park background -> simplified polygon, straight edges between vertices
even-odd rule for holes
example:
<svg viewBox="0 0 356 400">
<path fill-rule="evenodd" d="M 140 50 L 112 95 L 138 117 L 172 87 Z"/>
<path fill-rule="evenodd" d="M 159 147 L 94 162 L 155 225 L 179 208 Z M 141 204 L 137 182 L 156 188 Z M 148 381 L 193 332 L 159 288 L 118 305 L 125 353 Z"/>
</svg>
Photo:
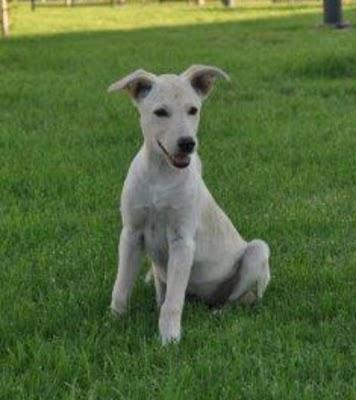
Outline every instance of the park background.
<svg viewBox="0 0 356 400">
<path fill-rule="evenodd" d="M 274 2 L 238 0 L 233 9 L 211 1 L 201 7 L 183 2 L 70 7 L 40 5 L 32 12 L 29 2 L 10 2 L 10 38 L 0 39 L 0 399 L 324 399 L 356 399 L 355 356 L 355 324 L 356 75 L 356 2 L 344 2 L 344 20 L 352 24 L 348 29 L 335 29 L 323 26 L 322 3 L 313 1 Z M 116 269 L 118 232 L 121 226 L 117 204 L 129 163 L 142 142 L 136 111 L 125 95 L 108 95 L 105 90 L 114 81 L 140 67 L 155 73 L 180 72 L 193 63 L 213 64 L 230 73 L 231 83 L 219 82 L 203 108 L 200 138 L 204 177 L 212 193 L 245 238 L 263 237 L 272 247 L 272 280 L 263 302 L 255 307 L 228 306 L 216 314 L 201 304 L 187 304 L 183 318 L 183 338 L 178 346 L 160 347 L 153 288 L 143 283 L 147 260 L 136 285 L 128 314 L 120 322 L 112 320 L 108 307 Z"/>
</svg>

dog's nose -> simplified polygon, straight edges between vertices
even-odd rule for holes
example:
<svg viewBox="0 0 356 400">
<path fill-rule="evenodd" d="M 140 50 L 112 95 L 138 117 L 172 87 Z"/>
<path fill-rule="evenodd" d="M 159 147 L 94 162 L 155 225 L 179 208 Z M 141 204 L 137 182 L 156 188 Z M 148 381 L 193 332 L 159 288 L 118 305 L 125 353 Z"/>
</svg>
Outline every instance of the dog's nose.
<svg viewBox="0 0 356 400">
<path fill-rule="evenodd" d="M 188 154 L 192 152 L 195 146 L 195 141 L 192 137 L 188 136 L 185 136 L 178 139 L 178 146 L 181 151 Z"/>
</svg>

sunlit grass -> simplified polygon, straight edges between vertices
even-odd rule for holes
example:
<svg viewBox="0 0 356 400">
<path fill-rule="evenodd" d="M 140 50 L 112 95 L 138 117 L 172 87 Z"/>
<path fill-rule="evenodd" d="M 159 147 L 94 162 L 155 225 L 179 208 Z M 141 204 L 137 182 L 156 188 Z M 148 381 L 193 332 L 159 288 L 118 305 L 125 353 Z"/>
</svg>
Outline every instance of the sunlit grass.
<svg viewBox="0 0 356 400">
<path fill-rule="evenodd" d="M 13 11 L 13 35 L 46 34 L 65 32 L 118 30 L 131 30 L 141 28 L 169 26 L 179 26 L 195 24 L 219 23 L 283 17 L 290 15 L 300 15 L 321 12 L 321 5 L 317 2 L 305 2 L 292 4 L 280 3 L 271 4 L 271 2 L 242 2 L 242 4 L 238 1 L 235 9 L 225 9 L 220 2 L 209 3 L 203 7 L 198 7 L 194 4 L 180 3 L 164 3 L 131 4 L 113 7 L 109 6 L 91 7 L 74 7 L 69 10 L 61 5 L 59 7 L 53 6 L 38 7 L 35 12 L 29 12 L 29 4 L 16 4 L 12 7 Z"/>
</svg>

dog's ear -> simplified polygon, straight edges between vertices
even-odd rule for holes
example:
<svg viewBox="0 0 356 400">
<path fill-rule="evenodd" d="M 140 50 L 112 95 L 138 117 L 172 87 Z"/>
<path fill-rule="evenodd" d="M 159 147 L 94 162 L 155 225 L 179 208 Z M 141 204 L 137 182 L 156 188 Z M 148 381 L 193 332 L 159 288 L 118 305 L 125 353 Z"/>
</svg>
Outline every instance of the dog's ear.
<svg viewBox="0 0 356 400">
<path fill-rule="evenodd" d="M 222 78 L 230 82 L 229 76 L 222 70 L 216 67 L 211 66 L 199 65 L 193 65 L 180 75 L 189 80 L 191 85 L 193 88 L 201 98 L 207 97 L 213 87 L 214 83 L 218 78 Z"/>
<path fill-rule="evenodd" d="M 145 71 L 143 69 L 139 69 L 127 76 L 114 83 L 108 88 L 108 92 L 112 92 L 120 90 L 125 90 L 136 103 L 137 103 L 147 96 L 151 90 L 153 85 L 156 78 L 155 75 Z"/>
</svg>

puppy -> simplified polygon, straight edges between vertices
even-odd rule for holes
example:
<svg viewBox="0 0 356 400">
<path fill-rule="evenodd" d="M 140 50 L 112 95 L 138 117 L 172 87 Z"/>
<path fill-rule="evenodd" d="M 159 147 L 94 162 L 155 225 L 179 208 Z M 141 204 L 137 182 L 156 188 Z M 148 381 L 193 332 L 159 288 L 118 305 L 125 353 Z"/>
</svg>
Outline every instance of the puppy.
<svg viewBox="0 0 356 400">
<path fill-rule="evenodd" d="M 181 335 L 181 320 L 186 294 L 191 295 L 213 305 L 241 299 L 248 291 L 254 290 L 258 298 L 262 298 L 270 279 L 269 259 L 270 253 L 268 245 L 262 240 L 244 241 L 229 219 L 216 203 L 202 179 L 200 159 L 197 154 L 198 142 L 197 135 L 202 104 L 218 78 L 230 80 L 225 72 L 213 66 L 194 65 L 179 75 L 169 74 L 157 76 L 143 70 L 138 70 L 111 85 L 109 91 L 125 90 L 139 110 L 143 139 L 143 145 L 131 163 L 123 188 L 121 200 L 121 209 L 123 226 L 120 238 L 118 274 L 113 288 L 111 307 L 114 314 L 119 316 L 125 312 L 130 294 L 140 266 L 140 255 L 144 250 L 152 262 L 152 270 L 156 291 L 156 299 L 160 309 L 159 330 L 163 344 L 179 340 Z"/>
</svg>

